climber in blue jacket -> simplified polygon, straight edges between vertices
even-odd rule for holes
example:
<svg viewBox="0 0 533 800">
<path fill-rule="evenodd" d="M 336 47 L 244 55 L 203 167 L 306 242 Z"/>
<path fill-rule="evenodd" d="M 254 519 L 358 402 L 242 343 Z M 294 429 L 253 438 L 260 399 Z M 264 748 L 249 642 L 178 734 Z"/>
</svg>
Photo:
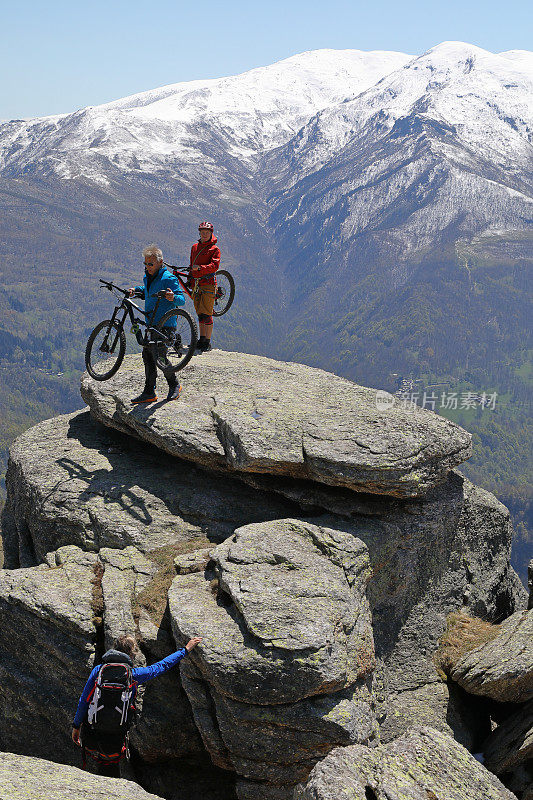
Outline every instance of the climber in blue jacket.
<svg viewBox="0 0 533 800">
<path fill-rule="evenodd" d="M 97 679 L 104 664 L 124 665 L 128 668 L 131 678 L 127 700 L 131 709 L 136 696 L 138 686 L 146 683 L 169 670 L 203 640 L 199 637 L 192 638 L 185 647 L 171 654 L 165 658 L 147 667 L 133 667 L 133 658 L 137 650 L 136 639 L 130 635 L 125 635 L 118 638 L 113 649 L 108 650 L 104 655 L 100 664 L 93 668 L 78 702 L 78 706 L 72 725 L 72 741 L 83 748 L 83 759 L 85 767 L 85 752 L 89 753 L 96 763 L 100 774 L 110 777 L 120 777 L 120 761 L 126 753 L 126 744 L 127 728 L 119 733 L 100 732 L 97 725 L 88 725 L 90 703 L 97 686 Z"/>
</svg>

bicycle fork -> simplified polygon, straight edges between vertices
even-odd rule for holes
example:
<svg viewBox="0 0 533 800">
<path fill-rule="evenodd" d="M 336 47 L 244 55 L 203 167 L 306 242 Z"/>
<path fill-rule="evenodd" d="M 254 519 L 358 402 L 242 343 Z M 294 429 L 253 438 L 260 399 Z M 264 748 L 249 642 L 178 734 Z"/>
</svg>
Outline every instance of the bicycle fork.
<svg viewBox="0 0 533 800">
<path fill-rule="evenodd" d="M 116 322 L 117 315 L 121 308 L 121 306 L 117 306 L 114 310 L 109 326 L 101 346 L 99 348 L 102 353 L 113 353 L 117 344 L 121 332 L 123 328 L 127 311 L 120 322 Z M 109 343 L 109 337 L 112 330 L 115 332 L 115 336 L 111 345 Z"/>
</svg>

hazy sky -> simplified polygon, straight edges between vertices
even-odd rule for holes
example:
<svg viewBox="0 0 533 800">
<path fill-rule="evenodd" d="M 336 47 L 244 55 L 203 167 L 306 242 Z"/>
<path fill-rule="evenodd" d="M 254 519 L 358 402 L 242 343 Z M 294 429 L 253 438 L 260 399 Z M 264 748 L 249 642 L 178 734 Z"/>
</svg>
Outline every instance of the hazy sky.
<svg viewBox="0 0 533 800">
<path fill-rule="evenodd" d="M 353 2 L 338 0 L 269 0 L 259 5 L 241 0 L 195 2 L 118 0 L 83 2 L 76 0 L 25 1 L 1 0 L 0 67 L 0 119 L 42 115 L 71 111 L 170 83 L 239 73 L 308 50 L 326 48 L 384 49 L 419 54 L 445 40 L 462 40 L 495 52 L 511 49 L 533 49 L 533 30 L 531 4 L 525 0 L 369 0 Z"/>
</svg>

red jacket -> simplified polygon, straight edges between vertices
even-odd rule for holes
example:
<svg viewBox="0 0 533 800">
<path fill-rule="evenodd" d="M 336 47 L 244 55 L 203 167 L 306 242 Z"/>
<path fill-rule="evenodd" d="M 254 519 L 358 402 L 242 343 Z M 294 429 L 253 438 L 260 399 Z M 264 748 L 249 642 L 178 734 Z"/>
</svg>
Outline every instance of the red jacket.
<svg viewBox="0 0 533 800">
<path fill-rule="evenodd" d="M 191 274 L 191 278 L 199 278 L 200 285 L 211 284 L 216 284 L 214 275 L 219 268 L 221 255 L 220 250 L 216 245 L 218 237 L 212 236 L 208 242 L 202 243 L 200 240 L 191 247 L 190 266 L 201 266 L 200 273 Z"/>
</svg>

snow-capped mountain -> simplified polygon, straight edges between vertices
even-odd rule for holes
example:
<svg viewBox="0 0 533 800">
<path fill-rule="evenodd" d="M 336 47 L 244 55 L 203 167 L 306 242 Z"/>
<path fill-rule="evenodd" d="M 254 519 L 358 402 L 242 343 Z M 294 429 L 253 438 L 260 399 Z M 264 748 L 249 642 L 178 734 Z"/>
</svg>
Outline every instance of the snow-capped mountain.
<svg viewBox="0 0 533 800">
<path fill-rule="evenodd" d="M 12 174 L 22 171 L 53 172 L 64 178 L 86 177 L 104 183 L 110 165 L 122 171 L 139 170 L 149 172 L 170 169 L 180 175 L 198 163 L 219 170 L 222 158 L 245 160 L 287 141 L 317 112 L 357 95 L 412 59 L 407 54 L 379 51 L 374 52 L 321 50 L 304 53 L 233 77 L 175 84 L 131 96 L 100 106 L 86 108 L 71 114 L 29 120 L 13 121 L 0 126 L 0 170 Z"/>
<path fill-rule="evenodd" d="M 235 329 L 225 344 L 272 355 L 283 342 L 286 358 L 309 358 L 330 368 L 333 331 L 351 339 L 344 371 L 349 375 L 369 330 L 372 341 L 362 348 L 366 354 L 385 335 L 390 347 L 399 340 L 388 328 L 388 318 L 400 319 L 403 336 L 418 306 L 413 297 L 423 276 L 433 307 L 424 295 L 424 332 L 450 291 L 446 314 L 451 319 L 464 297 L 491 320 L 492 337 L 476 332 L 467 338 L 478 357 L 512 339 L 508 326 L 520 319 L 525 307 L 521 269 L 531 262 L 533 86 L 533 54 L 522 50 L 495 54 L 462 42 L 444 42 L 418 57 L 400 53 L 321 50 L 304 54 L 234 77 L 172 85 L 66 115 L 0 124 L 0 265 L 3 247 L 9 264 L 20 253 L 21 264 L 45 264 L 43 275 L 53 262 L 61 275 L 73 261 L 90 286 L 95 262 L 118 266 L 132 260 L 147 241 L 159 241 L 175 264 L 186 257 L 198 219 L 213 218 L 223 245 L 224 262 L 239 278 Z M 459 357 L 468 362 L 470 347 L 463 342 L 445 353 L 450 365 Z M 505 294 L 514 311 L 502 318 L 500 300 Z M 442 340 L 435 336 L 423 349 L 437 352 Z M 411 346 L 408 364 L 415 364 L 421 347 Z M 459 337 L 464 328 L 465 313 L 454 328 Z M 459 284 L 465 292 L 458 298 L 451 291 Z M 391 360 L 404 356 L 391 348 Z M 499 271 L 484 283 L 494 265 Z"/>
<path fill-rule="evenodd" d="M 525 51 L 510 51 L 496 55 L 475 46 L 458 42 L 445 42 L 406 63 L 354 98 L 320 112 L 290 144 L 291 167 L 296 175 L 321 166 L 373 122 L 380 130 L 391 130 L 398 120 L 414 115 L 451 126 L 458 139 L 476 155 L 491 161 L 498 166 L 509 166 L 517 171 L 531 166 L 531 145 L 533 141 L 533 53 Z"/>
<path fill-rule="evenodd" d="M 423 257 L 441 258 L 463 240 L 492 232 L 504 236 L 530 229 L 533 218 L 532 168 L 533 164 L 533 54 L 519 51 L 494 55 L 466 43 L 446 42 L 405 64 L 356 97 L 318 113 L 294 138 L 262 158 L 260 171 L 268 194 L 269 224 L 278 247 L 293 278 L 294 301 L 310 313 L 319 299 L 324 309 L 335 307 L 335 286 L 340 283 L 351 287 L 351 303 L 367 302 L 377 284 L 395 290 L 409 282 Z M 301 280 L 310 285 L 308 293 L 302 292 Z"/>
</svg>

